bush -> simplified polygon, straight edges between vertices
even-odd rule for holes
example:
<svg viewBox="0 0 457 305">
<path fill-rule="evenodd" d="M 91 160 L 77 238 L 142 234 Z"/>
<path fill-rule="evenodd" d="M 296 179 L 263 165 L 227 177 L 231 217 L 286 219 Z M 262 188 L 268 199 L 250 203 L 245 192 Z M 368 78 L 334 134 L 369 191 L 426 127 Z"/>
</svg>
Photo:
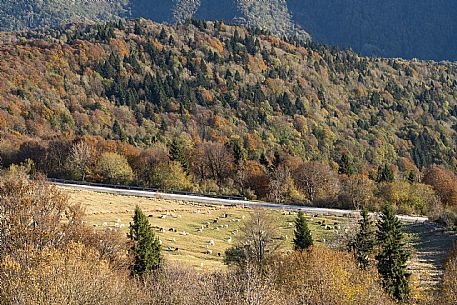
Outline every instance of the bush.
<svg viewBox="0 0 457 305">
<path fill-rule="evenodd" d="M 139 291 L 133 282 L 129 282 L 128 278 L 120 273 L 113 272 L 106 261 L 100 260 L 98 252 L 81 244 L 71 243 L 63 249 L 48 249 L 41 251 L 34 249 L 25 249 L 28 260 L 28 264 L 24 265 L 12 256 L 6 256 L 0 262 L 0 281 L 1 285 L 0 294 L 0 304 L 140 304 L 138 297 Z"/>
<path fill-rule="evenodd" d="M 98 160 L 96 167 L 96 173 L 101 177 L 102 181 L 107 183 L 122 184 L 127 184 L 132 181 L 134 175 L 133 171 L 125 157 L 120 155 L 116 153 L 107 152 L 102 154 Z"/>
<path fill-rule="evenodd" d="M 157 167 L 151 170 L 151 175 L 150 179 L 152 186 L 160 188 L 166 190 L 191 190 L 193 186 L 192 182 L 190 178 L 184 171 L 180 163 L 176 161 L 172 161 L 164 163 L 158 164 Z"/>
<path fill-rule="evenodd" d="M 78 234 L 82 221 L 82 213 L 80 207 L 69 205 L 66 195 L 62 194 L 56 187 L 49 184 L 44 180 L 31 180 L 26 173 L 26 168 L 13 166 L 0 176 L 0 258 L 4 255 L 14 255 L 14 253 L 25 249 L 34 248 L 39 250 L 47 248 L 60 247 L 75 238 L 79 238 Z"/>
<path fill-rule="evenodd" d="M 360 269 L 352 255 L 346 252 L 341 252 L 318 246 L 313 246 L 310 251 L 296 252 L 280 261 L 278 267 L 278 282 L 283 283 L 280 288 L 291 300 L 289 304 L 336 304 L 340 305 L 347 304 L 395 304 L 384 291 L 380 283 L 379 275 L 375 269 L 370 269 L 365 271 Z"/>
<path fill-rule="evenodd" d="M 442 213 L 439 216 L 437 220 L 441 223 L 450 228 L 455 227 L 456 230 L 457 228 L 457 208 L 453 207 L 455 208 L 448 208 L 444 209 Z"/>
<path fill-rule="evenodd" d="M 382 184 L 379 186 L 378 195 L 386 202 L 388 202 L 397 209 L 398 213 L 403 214 L 419 214 L 426 215 L 428 212 L 441 204 L 440 200 L 431 186 L 419 183 L 411 183 L 407 181 L 394 181 L 396 182 Z"/>
<path fill-rule="evenodd" d="M 443 278 L 442 283 L 442 287 L 439 298 L 439 303 L 445 305 L 457 304 L 457 243 L 454 248 L 451 252 L 445 265 Z"/>
</svg>

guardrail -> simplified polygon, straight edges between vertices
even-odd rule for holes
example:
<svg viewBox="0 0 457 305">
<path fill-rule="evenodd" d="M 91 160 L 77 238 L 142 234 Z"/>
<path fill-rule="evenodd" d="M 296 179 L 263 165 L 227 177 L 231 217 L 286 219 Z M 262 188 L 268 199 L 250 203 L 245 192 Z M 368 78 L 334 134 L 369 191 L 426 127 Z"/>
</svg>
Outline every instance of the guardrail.
<svg viewBox="0 0 457 305">
<path fill-rule="evenodd" d="M 197 196 L 215 198 L 221 199 L 238 200 L 247 200 L 247 197 L 213 194 L 208 194 L 189 192 L 185 191 L 171 190 L 164 190 L 156 188 L 149 188 L 145 187 L 128 185 L 100 183 L 81 181 L 63 179 L 51 178 L 47 178 L 48 181 L 57 183 L 66 184 L 81 185 L 101 187 L 105 187 L 118 189 L 133 190 L 154 192 L 161 193 L 182 195 Z"/>
</svg>

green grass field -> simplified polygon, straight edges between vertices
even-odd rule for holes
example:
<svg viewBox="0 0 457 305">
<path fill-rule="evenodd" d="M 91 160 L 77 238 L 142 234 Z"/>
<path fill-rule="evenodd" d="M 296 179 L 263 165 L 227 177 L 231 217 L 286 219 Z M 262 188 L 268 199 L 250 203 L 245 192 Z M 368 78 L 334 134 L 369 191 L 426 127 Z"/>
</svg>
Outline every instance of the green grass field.
<svg viewBox="0 0 457 305">
<path fill-rule="evenodd" d="M 235 233 L 249 216 L 251 209 L 233 206 L 216 206 L 169 200 L 117 195 L 72 189 L 68 188 L 61 189 L 68 194 L 72 203 L 81 204 L 85 209 L 87 223 L 97 229 L 113 228 L 127 233 L 134 210 L 137 204 L 149 218 L 150 222 L 161 241 L 164 254 L 166 260 L 185 264 L 203 270 L 219 270 L 225 268 L 223 261 L 224 251 L 235 243 L 239 233 Z M 307 215 L 309 223 L 315 242 L 331 244 L 340 238 L 354 223 L 354 219 L 341 217 L 321 216 Z M 295 213 L 286 211 L 271 211 L 277 225 L 279 237 L 282 241 L 282 250 L 286 251 L 292 248 Z M 206 254 L 207 250 L 212 250 L 212 254 Z M 210 241 L 214 241 L 214 245 L 210 245 Z M 218 218 L 217 224 L 213 221 Z"/>
</svg>

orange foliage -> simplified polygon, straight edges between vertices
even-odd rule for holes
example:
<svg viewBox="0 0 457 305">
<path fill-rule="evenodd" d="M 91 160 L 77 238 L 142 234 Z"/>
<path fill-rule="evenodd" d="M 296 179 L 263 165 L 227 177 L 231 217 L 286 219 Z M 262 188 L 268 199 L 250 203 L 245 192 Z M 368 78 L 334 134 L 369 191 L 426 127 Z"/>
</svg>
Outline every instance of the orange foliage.
<svg viewBox="0 0 457 305">
<path fill-rule="evenodd" d="M 111 39 L 110 42 L 110 46 L 120 55 L 124 57 L 129 55 L 130 52 L 129 47 L 124 40 L 120 39 Z"/>
<path fill-rule="evenodd" d="M 423 182 L 432 186 L 436 192 L 440 197 L 442 202 L 446 205 L 451 206 L 457 206 L 457 179 L 456 175 L 451 172 L 440 166 L 431 166 L 427 171 L 423 179 Z"/>
<path fill-rule="evenodd" d="M 248 55 L 248 66 L 250 71 L 253 72 L 264 72 L 268 67 L 262 58 L 251 56 L 253 55 Z"/>
<path fill-rule="evenodd" d="M 256 151 L 262 148 L 263 146 L 262 140 L 258 134 L 252 133 L 250 133 L 246 135 L 247 149 L 250 151 Z"/>
<path fill-rule="evenodd" d="M 215 49 L 219 54 L 220 56 L 223 53 L 224 49 L 224 47 L 222 43 L 221 43 L 219 39 L 210 37 L 211 36 L 207 36 L 207 41 L 208 45 Z"/>
</svg>

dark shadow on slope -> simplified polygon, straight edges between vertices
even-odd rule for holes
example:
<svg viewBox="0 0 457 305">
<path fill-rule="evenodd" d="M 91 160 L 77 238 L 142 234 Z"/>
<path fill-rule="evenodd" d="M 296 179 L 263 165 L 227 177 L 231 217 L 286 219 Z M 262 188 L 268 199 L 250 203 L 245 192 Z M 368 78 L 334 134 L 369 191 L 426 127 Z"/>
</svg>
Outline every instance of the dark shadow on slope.
<svg viewBox="0 0 457 305">
<path fill-rule="evenodd" d="M 426 271 L 430 276 L 430 278 L 425 280 L 426 284 L 424 285 L 431 285 L 431 287 L 438 285 L 441 278 L 443 266 L 449 252 L 457 240 L 457 235 L 453 234 L 434 224 L 428 223 L 422 224 L 413 224 L 405 225 L 405 231 L 411 235 L 413 247 L 415 252 L 413 258 L 412 268 L 413 272 L 418 273 L 421 271 Z"/>
<path fill-rule="evenodd" d="M 175 1 L 171 0 L 130 0 L 131 18 L 137 18 L 141 17 L 155 21 L 160 22 L 172 22 L 172 12 L 175 5 Z"/>
<path fill-rule="evenodd" d="M 201 0 L 201 4 L 198 10 L 195 15 L 195 19 L 214 20 L 223 20 L 229 23 L 234 19 L 241 16 L 241 12 L 239 11 L 235 0 Z"/>
</svg>

